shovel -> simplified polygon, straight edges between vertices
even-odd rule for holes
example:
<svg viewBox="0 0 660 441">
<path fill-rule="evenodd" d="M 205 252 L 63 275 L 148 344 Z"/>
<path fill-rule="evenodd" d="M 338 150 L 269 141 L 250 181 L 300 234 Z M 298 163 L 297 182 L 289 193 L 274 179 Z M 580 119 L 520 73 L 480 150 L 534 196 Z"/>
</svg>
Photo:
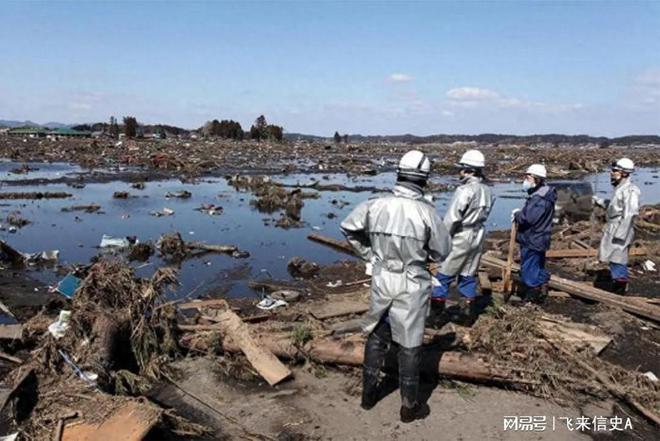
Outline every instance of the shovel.
<svg viewBox="0 0 660 441">
<path fill-rule="evenodd" d="M 514 220 L 512 223 L 511 233 L 508 251 L 507 261 L 506 265 L 504 269 L 503 278 L 503 294 L 504 302 L 507 303 L 512 293 L 512 276 L 511 278 L 513 259 L 514 253 L 516 240 L 517 230 L 517 224 Z"/>
</svg>

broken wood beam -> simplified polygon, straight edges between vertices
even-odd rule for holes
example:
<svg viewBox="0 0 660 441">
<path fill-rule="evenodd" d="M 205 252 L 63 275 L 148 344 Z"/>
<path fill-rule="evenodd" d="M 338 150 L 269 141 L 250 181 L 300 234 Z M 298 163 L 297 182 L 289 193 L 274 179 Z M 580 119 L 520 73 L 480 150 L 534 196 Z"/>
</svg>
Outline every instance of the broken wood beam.
<svg viewBox="0 0 660 441">
<path fill-rule="evenodd" d="M 321 244 L 332 248 L 350 255 L 355 256 L 355 252 L 351 246 L 348 242 L 331 238 L 315 233 L 311 233 L 311 234 L 307 236 L 308 239 Z"/>
<path fill-rule="evenodd" d="M 0 324 L 0 340 L 16 340 L 22 338 L 23 330 L 23 324 Z"/>
<path fill-rule="evenodd" d="M 538 324 L 542 330 L 546 339 L 551 339 L 554 341 L 564 341 L 569 344 L 581 346 L 581 345 L 588 344 L 596 355 L 603 351 L 609 344 L 613 340 L 598 328 L 596 326 L 578 323 L 566 320 L 560 320 L 556 318 L 545 315 L 540 318 Z"/>
<path fill-rule="evenodd" d="M 110 417 L 98 424 L 82 422 L 71 423 L 65 426 L 62 435 L 62 441 L 94 441 L 98 440 L 113 441 L 141 441 L 161 419 L 162 410 L 156 406 L 145 401 L 134 400 L 128 402 L 114 412 Z"/>
<path fill-rule="evenodd" d="M 214 252 L 221 253 L 230 254 L 236 251 L 238 251 L 238 247 L 233 245 L 217 245 L 207 244 L 200 242 L 186 242 L 186 246 L 190 249 L 196 249 L 209 252 Z"/>
<path fill-rule="evenodd" d="M 225 337 L 234 341 L 245 355 L 248 360 L 261 376 L 272 386 L 291 376 L 291 372 L 285 365 L 281 363 L 273 353 L 259 344 L 252 336 L 247 324 L 244 323 L 237 314 L 230 310 L 228 303 L 224 311 L 214 310 L 207 310 L 205 315 L 210 317 L 217 321 L 218 329 Z"/>
<path fill-rule="evenodd" d="M 622 297 L 580 282 L 576 282 L 552 274 L 549 283 L 549 287 L 561 291 L 565 292 L 573 296 L 602 303 L 614 307 L 619 308 L 627 312 L 656 322 L 660 322 L 660 308 L 651 304 L 646 305 L 639 302 L 631 302 Z M 497 268 L 503 269 L 507 266 L 505 261 L 486 253 L 482 258 L 482 263 Z M 516 272 L 520 271 L 519 265 L 514 264 L 511 269 Z"/>
<path fill-rule="evenodd" d="M 337 340 L 326 338 L 312 340 L 300 348 L 292 344 L 290 338 L 274 338 L 267 336 L 261 336 L 258 340 L 261 346 L 268 349 L 279 357 L 294 360 L 305 360 L 309 359 L 321 363 L 355 366 L 362 366 L 364 357 L 364 340 Z M 519 382 L 503 369 L 497 368 L 489 364 L 478 355 L 449 351 L 442 352 L 438 362 L 436 349 L 423 351 L 427 357 L 423 357 L 423 369 L 432 371 L 449 378 L 479 383 L 498 383 L 515 384 Z M 223 350 L 230 352 L 240 352 L 238 345 L 230 339 L 222 339 Z M 189 345 L 196 349 L 205 349 L 200 346 L 207 345 L 206 341 L 198 339 Z"/>
<path fill-rule="evenodd" d="M 11 355 L 4 352 L 0 351 L 0 358 L 3 359 L 10 361 L 17 364 L 22 364 L 23 362 L 23 360 L 17 357 L 15 357 Z"/>
<path fill-rule="evenodd" d="M 492 292 L 492 286 L 488 273 L 484 271 L 479 271 L 478 273 L 478 277 L 482 295 L 483 294 Z"/>
<path fill-rule="evenodd" d="M 360 314 L 369 310 L 369 304 L 365 302 L 345 300 L 337 302 L 323 303 L 319 305 L 315 305 L 309 308 L 308 311 L 314 318 L 321 320 L 353 314 Z"/>
</svg>

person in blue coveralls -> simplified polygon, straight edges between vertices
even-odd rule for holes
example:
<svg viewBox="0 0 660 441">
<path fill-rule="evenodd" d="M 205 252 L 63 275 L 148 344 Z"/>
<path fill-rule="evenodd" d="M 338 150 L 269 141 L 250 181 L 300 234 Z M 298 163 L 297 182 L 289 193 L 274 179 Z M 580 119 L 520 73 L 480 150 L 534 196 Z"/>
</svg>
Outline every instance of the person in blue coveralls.
<svg viewBox="0 0 660 441">
<path fill-rule="evenodd" d="M 515 209 L 512 214 L 512 220 L 517 223 L 518 230 L 516 240 L 520 247 L 521 259 L 521 282 L 518 293 L 522 300 L 541 304 L 547 296 L 550 274 L 545 268 L 545 258 L 546 252 L 550 247 L 553 221 L 557 196 L 556 189 L 546 184 L 547 170 L 542 164 L 533 164 L 527 169 L 523 183 L 523 188 L 528 196 L 523 209 Z"/>
</svg>

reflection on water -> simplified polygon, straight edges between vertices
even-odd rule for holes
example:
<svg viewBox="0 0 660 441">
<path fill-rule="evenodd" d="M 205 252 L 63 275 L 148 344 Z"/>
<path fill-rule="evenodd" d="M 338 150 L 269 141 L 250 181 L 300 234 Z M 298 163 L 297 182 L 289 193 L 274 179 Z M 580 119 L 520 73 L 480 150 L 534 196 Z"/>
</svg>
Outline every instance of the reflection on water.
<svg viewBox="0 0 660 441">
<path fill-rule="evenodd" d="M 183 262 L 180 274 L 180 287 L 175 296 L 186 295 L 194 291 L 193 297 L 210 290 L 232 296 L 253 296 L 247 285 L 248 280 L 269 274 L 278 279 L 287 279 L 286 264 L 292 256 L 302 256 L 325 265 L 348 257 L 307 240 L 306 236 L 313 231 L 338 239 L 342 238 L 338 226 L 341 221 L 356 204 L 375 195 L 368 192 L 322 192 L 319 199 L 306 199 L 302 214 L 305 224 L 303 228 L 286 230 L 264 225 L 265 220 L 279 217 L 278 213 L 269 215 L 258 212 L 249 205 L 253 194 L 236 191 L 221 178 L 210 178 L 195 184 L 183 184 L 177 180 L 147 182 L 144 190 L 133 189 L 127 182 L 88 184 L 81 190 L 61 184 L 47 185 L 48 191 L 64 191 L 74 195 L 69 199 L 37 200 L 0 200 L 0 224 L 11 211 L 19 210 L 23 217 L 33 222 L 14 233 L 0 230 L 0 237 L 19 250 L 27 252 L 55 249 L 61 250 L 60 261 L 64 263 L 86 263 L 101 250 L 97 248 L 104 234 L 118 237 L 135 236 L 141 241 L 156 241 L 161 234 L 178 230 L 184 239 L 217 244 L 231 244 L 252 253 L 249 259 L 235 259 L 229 256 L 210 254 Z M 323 184 L 342 184 L 390 188 L 396 176 L 392 173 L 384 173 L 377 176 L 363 176 L 348 178 L 344 175 L 301 174 L 274 177 L 276 181 L 291 184 L 319 181 Z M 7 179 L 40 177 L 53 179 L 68 173 L 79 173 L 81 169 L 65 164 L 30 164 L 39 171 L 20 176 L 7 173 L 21 164 L 6 162 L 0 164 L 0 179 Z M 509 228 L 511 210 L 522 205 L 523 199 L 497 198 L 488 226 L 490 230 Z M 660 203 L 660 192 L 657 185 L 659 173 L 654 169 L 643 169 L 634 176 L 642 191 L 642 203 Z M 522 196 L 520 182 L 493 184 L 495 196 Z M 611 192 L 608 174 L 603 173 L 586 178 L 603 196 Z M 62 207 L 97 204 L 102 207 L 101 213 L 61 212 Z M 136 264 L 138 275 L 147 276 L 164 263 L 155 255 L 146 266 Z M 203 204 L 214 204 L 224 207 L 223 214 L 214 216 L 194 210 Z M 436 205 L 441 216 L 451 196 L 451 192 L 436 194 Z M 0 191 L 44 191 L 44 186 L 4 186 Z M 190 199 L 166 199 L 164 195 L 186 189 L 193 194 Z M 47 283 L 54 283 L 58 277 L 50 270 L 44 270 L 35 276 Z M 165 208 L 175 210 L 172 216 L 154 217 L 150 213 Z M 112 199 L 115 191 L 127 191 L 133 196 L 128 199 Z M 434 177 L 437 183 L 457 183 L 453 178 Z M 332 200 L 346 202 L 343 207 Z"/>
</svg>

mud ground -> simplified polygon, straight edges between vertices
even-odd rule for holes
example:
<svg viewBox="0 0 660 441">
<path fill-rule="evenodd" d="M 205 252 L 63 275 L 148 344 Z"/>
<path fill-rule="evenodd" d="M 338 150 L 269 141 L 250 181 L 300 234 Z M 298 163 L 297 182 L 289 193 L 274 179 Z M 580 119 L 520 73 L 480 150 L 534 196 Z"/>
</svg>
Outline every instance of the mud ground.
<svg viewBox="0 0 660 441">
<path fill-rule="evenodd" d="M 561 417 L 576 417 L 582 415 L 611 415 L 622 411 L 610 402 L 599 402 L 584 409 L 569 407 L 515 392 L 495 388 L 457 383 L 423 384 L 422 393 L 426 398 L 432 412 L 426 419 L 409 424 L 403 424 L 398 421 L 400 399 L 396 389 L 380 401 L 374 409 L 366 412 L 359 407 L 360 378 L 358 369 L 342 370 L 327 369 L 322 377 L 316 376 L 304 367 L 295 368 L 295 380 L 273 389 L 258 387 L 253 384 L 230 383 L 225 381 L 212 359 L 201 358 L 183 360 L 175 364 L 179 372 L 178 386 L 164 385 L 152 392 L 152 398 L 164 405 L 185 409 L 184 414 L 195 415 L 214 428 L 215 433 L 207 439 L 239 439 L 248 435 L 264 436 L 279 440 L 480 440 L 585 440 L 590 438 L 602 440 L 621 440 L 644 439 L 649 433 L 594 437 L 593 433 L 570 431 L 558 423 L 552 431 L 550 424 L 546 431 L 533 433 L 504 430 L 504 416 L 546 416 L 549 424 L 554 416 L 557 423 Z M 211 409 L 199 402 L 197 398 L 211 405 Z"/>
</svg>

